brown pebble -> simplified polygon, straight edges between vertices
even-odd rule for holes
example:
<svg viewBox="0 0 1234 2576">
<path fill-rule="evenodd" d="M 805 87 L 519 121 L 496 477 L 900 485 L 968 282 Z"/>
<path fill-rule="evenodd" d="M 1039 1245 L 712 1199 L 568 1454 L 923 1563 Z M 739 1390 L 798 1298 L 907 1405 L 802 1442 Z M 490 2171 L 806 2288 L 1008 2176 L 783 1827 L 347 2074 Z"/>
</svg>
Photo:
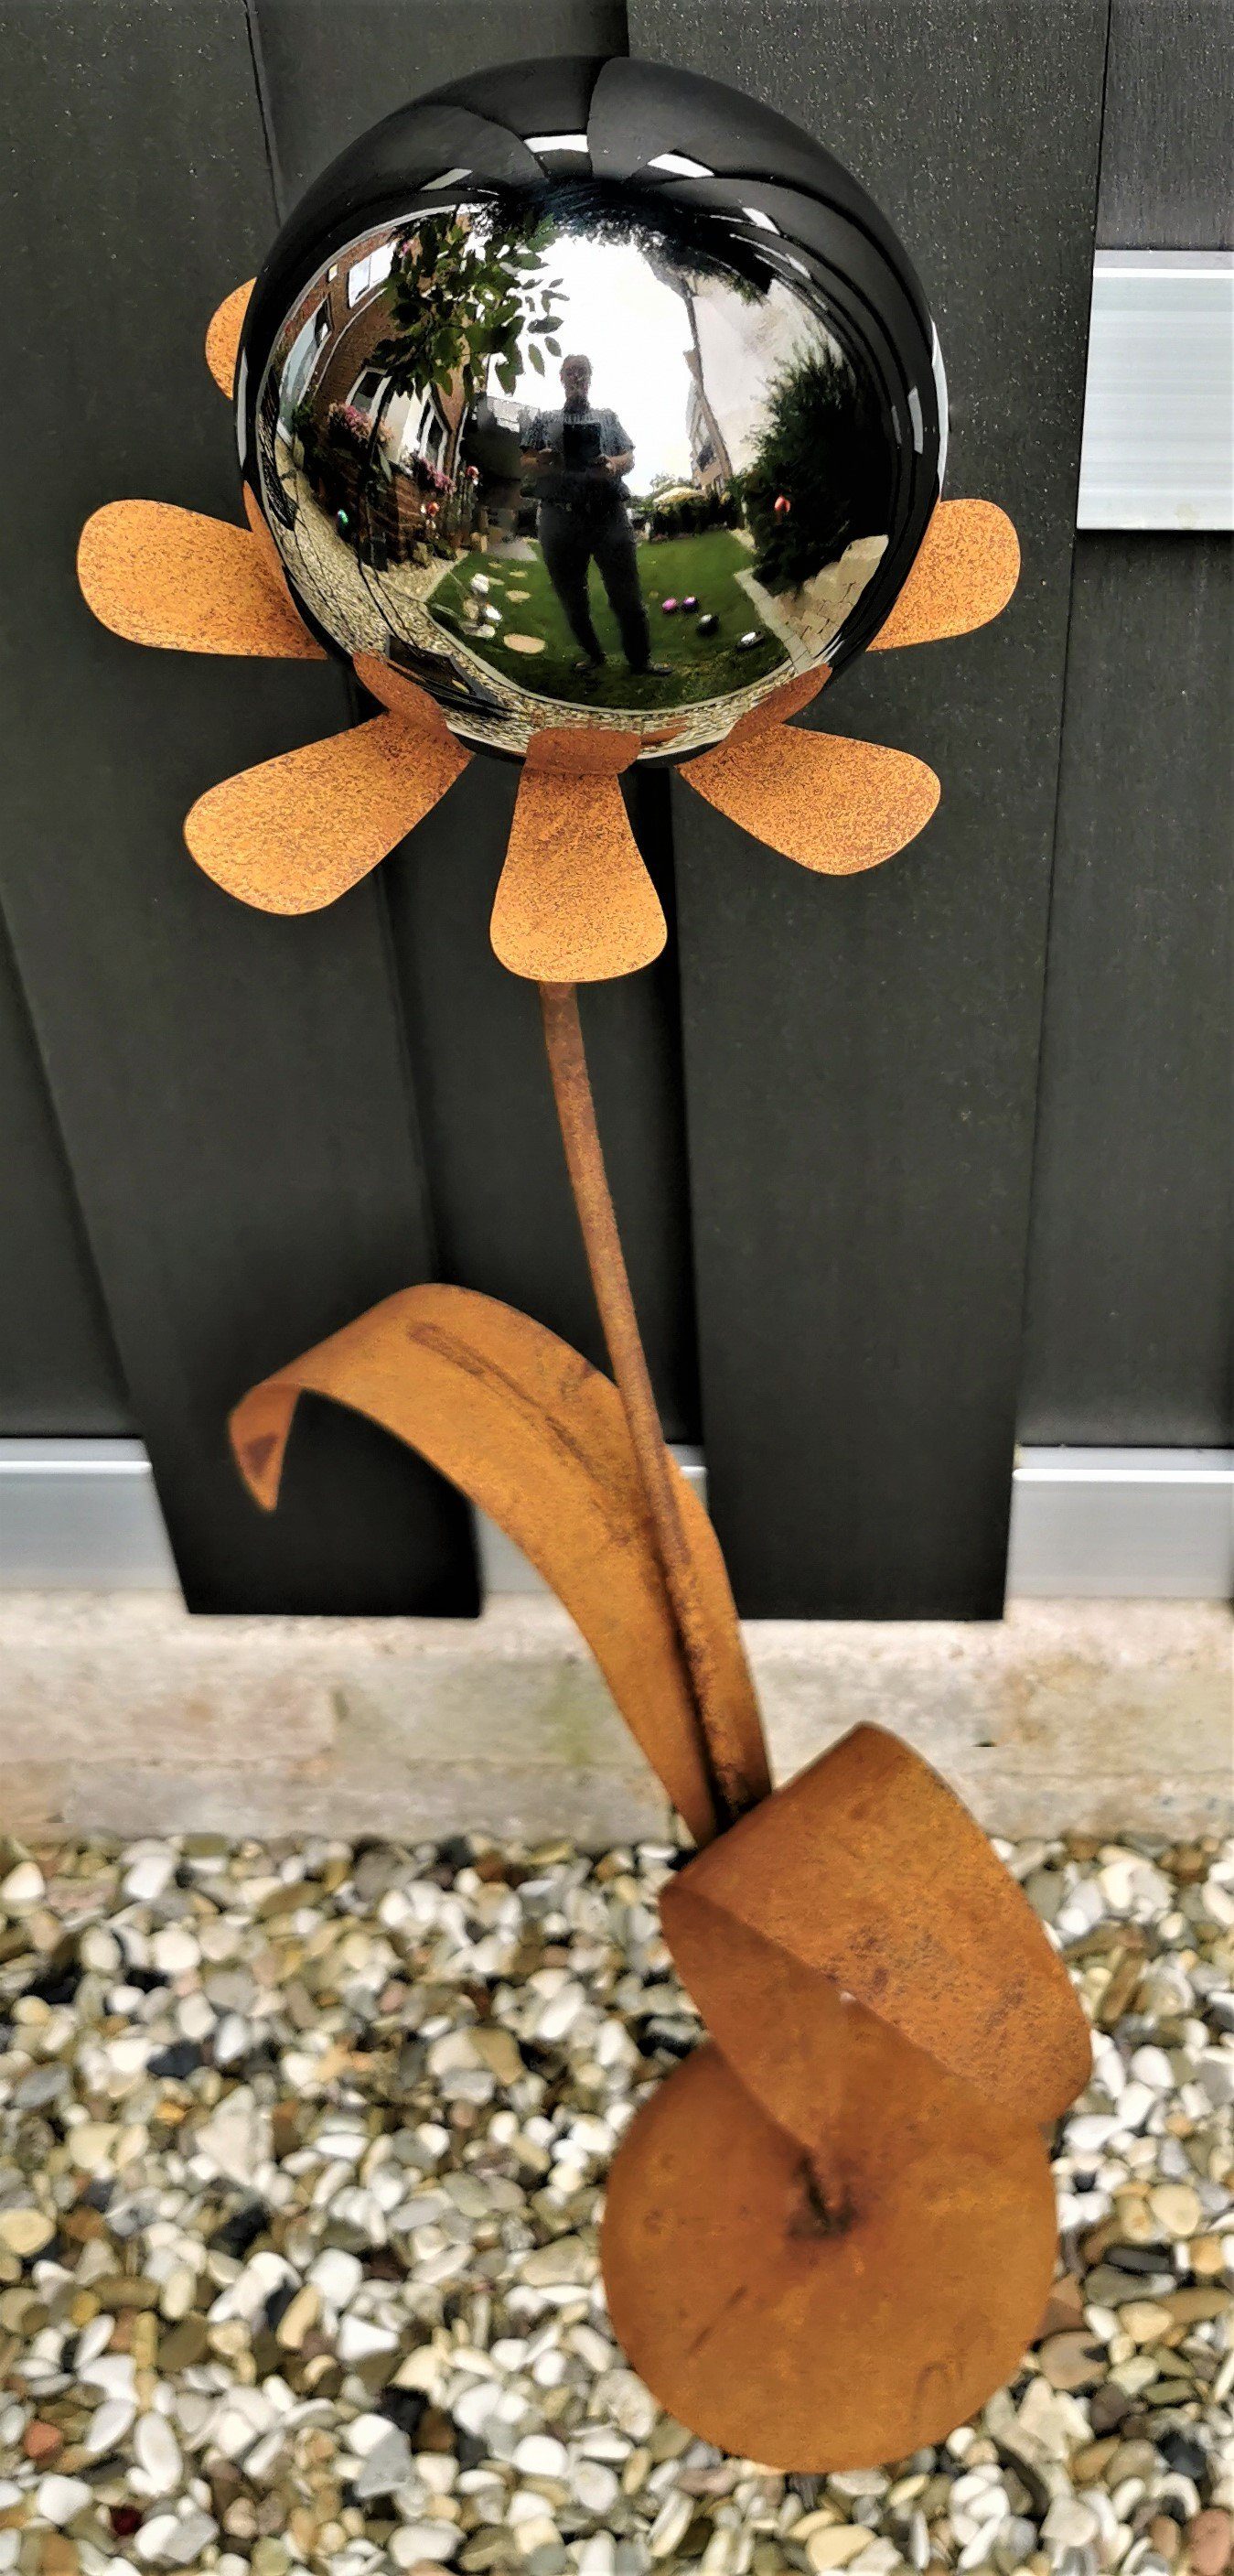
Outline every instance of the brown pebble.
<svg viewBox="0 0 1234 2576">
<path fill-rule="evenodd" d="M 1186 2287 L 1164 2295 L 1162 2302 L 1177 2323 L 1188 2325 L 1234 2314 L 1234 2294 L 1220 2289 L 1206 2289 L 1199 2287 Z"/>
<path fill-rule="evenodd" d="M 44 2576 L 76 2576 L 79 2561 L 76 2543 L 66 2532 L 51 2529 L 41 2536 L 40 2566 Z"/>
<path fill-rule="evenodd" d="M 27 2458 L 41 2465 L 49 2464 L 62 2448 L 63 2436 L 59 2428 L 36 2417 L 26 2426 L 22 2439 L 22 2448 Z"/>
<path fill-rule="evenodd" d="M 1144 1973 L 1143 1957 L 1132 1954 L 1122 1958 L 1115 1966 L 1097 2008 L 1096 2018 L 1101 2029 L 1111 2030 L 1130 2009 Z"/>
<path fill-rule="evenodd" d="M 1102 2377 L 1104 2357 L 1101 2345 L 1087 2332 L 1065 2332 L 1051 2336 L 1040 2348 L 1036 2356 L 1039 2367 L 1051 2387 L 1059 2391 L 1074 2392 L 1096 2386 Z"/>
<path fill-rule="evenodd" d="M 208 2331 L 205 2319 L 190 2313 L 167 2329 L 160 2340 L 159 2363 L 163 2375 L 169 2376 L 192 2366 L 200 2360 L 207 2347 Z"/>
<path fill-rule="evenodd" d="M 1181 2531 L 1172 2516 L 1162 2514 L 1155 2517 L 1148 2526 L 1147 2536 L 1154 2553 L 1164 2560 L 1167 2566 L 1173 2566 L 1178 2556 L 1181 2544 Z"/>
<path fill-rule="evenodd" d="M 1134 2402 L 1123 2389 L 1113 2382 L 1108 2382 L 1095 2389 L 1089 2404 L 1090 2425 L 1094 2435 L 1101 2435 L 1122 2425 L 1134 2413 Z"/>
<path fill-rule="evenodd" d="M 1188 2559 L 1195 2576 L 1223 2576 L 1229 2564 L 1234 2543 L 1234 2523 L 1228 2510 L 1211 2506 L 1195 2516 L 1188 2527 L 1187 2536 Z"/>
<path fill-rule="evenodd" d="M 1099 2440 L 1087 2445 L 1073 2455 L 1069 2464 L 1069 2472 L 1074 2486 L 1089 2485 L 1098 2482 L 1109 2462 L 1120 2446 L 1117 2433 L 1111 2433 Z"/>
<path fill-rule="evenodd" d="M 1064 2275 L 1054 2283 L 1035 2342 L 1042 2343 L 1049 2337 L 1081 2328 L 1084 2316 L 1084 2296 L 1081 2282 L 1073 2275 Z"/>
<path fill-rule="evenodd" d="M 151 2310 L 157 2308 L 159 2293 L 158 2284 L 148 2280 L 111 2274 L 95 2280 L 91 2286 L 101 2310 L 114 2312 Z"/>
<path fill-rule="evenodd" d="M 450 2419 L 437 2408 L 429 2406 L 421 2417 L 416 2434 L 416 2449 L 427 2452 L 453 2453 L 455 2446 L 455 2429 Z"/>
</svg>

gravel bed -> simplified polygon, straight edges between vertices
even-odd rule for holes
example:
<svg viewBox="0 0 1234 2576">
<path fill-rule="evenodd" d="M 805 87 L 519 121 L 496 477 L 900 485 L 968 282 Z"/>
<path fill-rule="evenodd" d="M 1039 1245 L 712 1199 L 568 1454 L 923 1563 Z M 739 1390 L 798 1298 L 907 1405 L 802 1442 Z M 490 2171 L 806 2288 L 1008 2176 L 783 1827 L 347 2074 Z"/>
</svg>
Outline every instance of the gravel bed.
<svg viewBox="0 0 1234 2576">
<path fill-rule="evenodd" d="M 523 2576 L 642 2576 L 642 2571 L 995 2571 L 1220 2576 L 1230 2561 L 1234 2494 L 1234 1848 L 1070 1840 L 1003 1850 L 1069 1960 L 1095 2028 L 1096 2078 L 1056 2139 L 1064 2264 L 1039 2338 L 1018 2379 L 944 2444 L 893 2466 L 827 2478 L 786 2478 L 717 2454 L 659 2411 L 612 2341 L 597 2273 L 594 2229 L 607 2163 L 635 2104 L 699 2036 L 659 1935 L 656 1898 L 674 1855 L 659 1847 L 587 1857 L 564 1845 L 518 1852 L 458 1839 L 436 1849 L 314 1842 L 238 1847 L 207 1834 L 32 1855 L 0 1843 L 0 2571 L 217 2568 L 222 2576 L 506 2569 Z"/>
</svg>

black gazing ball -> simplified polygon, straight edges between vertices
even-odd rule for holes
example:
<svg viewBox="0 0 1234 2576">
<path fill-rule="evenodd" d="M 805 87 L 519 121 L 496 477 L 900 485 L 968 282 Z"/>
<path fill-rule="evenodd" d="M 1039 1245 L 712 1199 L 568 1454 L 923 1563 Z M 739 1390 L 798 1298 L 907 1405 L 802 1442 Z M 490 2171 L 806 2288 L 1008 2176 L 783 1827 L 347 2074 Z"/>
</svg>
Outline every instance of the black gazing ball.
<svg viewBox="0 0 1234 2576">
<path fill-rule="evenodd" d="M 380 655 L 434 693 L 451 727 L 471 745 L 516 755 L 567 707 L 578 721 L 646 734 L 645 758 L 676 759 L 722 739 L 738 716 L 804 669 L 843 666 L 881 627 L 907 576 L 942 485 L 947 405 L 937 338 L 910 260 L 877 206 L 822 146 L 774 112 L 719 84 L 636 60 L 565 59 L 502 65 L 402 107 L 356 141 L 309 190 L 280 233 L 255 285 L 243 333 L 236 392 L 239 457 L 303 616 L 333 649 Z M 656 585 L 690 608 L 709 598 L 669 669 L 649 667 L 649 577 L 670 552 Z M 740 639 L 741 684 L 716 691 L 721 664 L 694 646 L 721 623 Z M 502 584 L 502 617 L 477 626 L 473 595 L 478 562 Z"/>
</svg>

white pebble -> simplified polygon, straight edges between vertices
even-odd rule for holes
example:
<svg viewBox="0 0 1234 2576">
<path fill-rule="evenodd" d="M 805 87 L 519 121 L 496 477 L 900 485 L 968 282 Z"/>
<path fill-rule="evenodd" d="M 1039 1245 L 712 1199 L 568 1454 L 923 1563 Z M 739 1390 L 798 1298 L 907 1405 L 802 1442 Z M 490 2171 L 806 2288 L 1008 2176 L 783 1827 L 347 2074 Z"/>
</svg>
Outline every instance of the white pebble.
<svg viewBox="0 0 1234 2576">
<path fill-rule="evenodd" d="M 33 1860 L 24 1860 L 13 1867 L 0 1885 L 0 1900 L 10 1911 L 19 1912 L 41 1904 L 45 1893 L 45 1882 L 42 1871 Z"/>
<path fill-rule="evenodd" d="M 112 2398 L 104 2401 L 94 2414 L 87 2432 L 85 2446 L 92 2455 L 100 2455 L 109 2452 L 125 2439 L 134 2419 L 134 2403 L 122 2399 Z"/>
<path fill-rule="evenodd" d="M 576 2464 L 571 2475 L 572 2491 L 578 2503 L 591 2514 L 602 2514 L 610 2511 L 620 2491 L 618 2479 L 611 2469 L 598 2462 L 584 2459 Z"/>
<path fill-rule="evenodd" d="M 57 2528 L 65 2527 L 90 2504 L 91 2488 L 81 2479 L 52 2472 L 41 2480 L 36 2491 L 36 2503 L 38 2512 L 46 2522 Z"/>
<path fill-rule="evenodd" d="M 175 1874 L 175 1855 L 164 1848 L 150 1848 L 130 1864 L 123 1882 L 123 1894 L 132 1902 L 146 1904 L 155 1902 L 163 1895 Z"/>
<path fill-rule="evenodd" d="M 307 2277 L 320 2292 L 323 2302 L 337 2311 L 347 2307 L 360 2285 L 363 2275 L 363 2266 L 353 2254 L 337 2248 L 328 2248 L 318 2255 L 310 2267 Z"/>
<path fill-rule="evenodd" d="M 177 2438 L 166 2416 L 149 2411 L 139 2418 L 135 2428 L 133 2446 L 136 2459 L 146 2478 L 149 2492 L 157 2495 L 176 2493 L 182 2479 L 183 2463 Z"/>
<path fill-rule="evenodd" d="M 521 2475 L 559 2479 L 564 2476 L 567 2466 L 567 2454 L 563 2445 L 549 2436 L 531 2435 L 520 2442 L 514 2453 L 514 2466 Z"/>
</svg>

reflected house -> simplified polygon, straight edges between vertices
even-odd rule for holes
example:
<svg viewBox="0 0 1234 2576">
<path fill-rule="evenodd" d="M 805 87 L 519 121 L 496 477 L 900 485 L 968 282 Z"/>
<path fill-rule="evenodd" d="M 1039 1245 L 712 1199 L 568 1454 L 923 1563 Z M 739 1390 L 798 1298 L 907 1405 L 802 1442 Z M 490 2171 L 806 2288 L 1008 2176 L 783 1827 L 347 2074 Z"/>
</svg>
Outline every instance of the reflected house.
<svg viewBox="0 0 1234 2576">
<path fill-rule="evenodd" d="M 764 294 L 745 296 L 728 279 L 674 274 L 671 280 L 686 304 L 692 344 L 685 354 L 691 380 L 687 424 L 695 481 L 709 489 L 748 469 L 755 460 L 765 428 L 770 387 L 801 347 L 817 347 L 823 334 L 791 289 L 775 279 Z"/>
<path fill-rule="evenodd" d="M 692 480 L 702 490 L 722 489 L 731 479 L 733 468 L 726 444 L 703 385 L 701 361 L 697 346 L 684 352 L 691 379 L 687 405 L 687 432 L 690 444 Z"/>
<path fill-rule="evenodd" d="M 447 385 L 395 391 L 375 352 L 392 328 L 386 290 L 394 253 L 388 233 L 376 232 L 356 242 L 350 259 L 328 273 L 322 294 L 302 325 L 287 358 L 278 391 L 278 436 L 323 508 L 349 514 L 365 557 L 375 563 L 408 561 L 417 542 L 435 540 L 447 519 L 456 543 L 466 494 L 451 502 L 467 404 L 460 374 Z"/>
</svg>

